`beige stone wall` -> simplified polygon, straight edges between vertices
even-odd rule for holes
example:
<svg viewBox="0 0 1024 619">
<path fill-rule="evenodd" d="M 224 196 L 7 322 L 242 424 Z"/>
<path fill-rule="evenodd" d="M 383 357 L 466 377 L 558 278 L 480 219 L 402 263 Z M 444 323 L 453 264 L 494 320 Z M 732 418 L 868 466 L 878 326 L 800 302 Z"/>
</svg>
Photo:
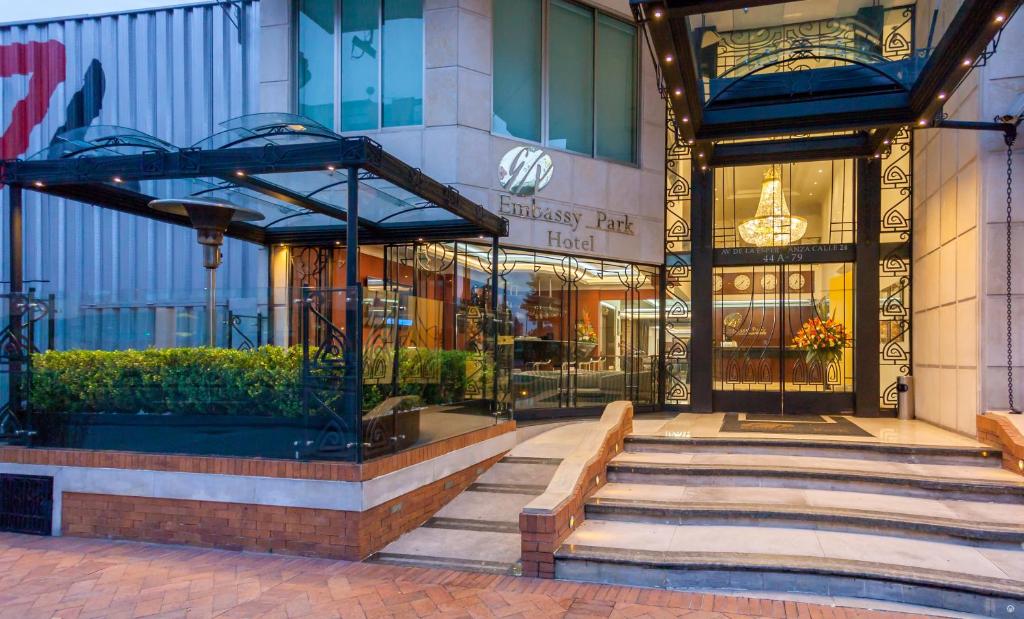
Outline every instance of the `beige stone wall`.
<svg viewBox="0 0 1024 619">
<path fill-rule="evenodd" d="M 497 213 L 503 193 L 498 183 L 498 165 L 503 153 L 523 142 L 491 134 L 492 0 L 424 0 L 425 57 L 424 126 L 364 132 L 393 154 L 441 182 L 454 185 L 464 195 Z M 538 206 L 575 210 L 591 225 L 600 210 L 612 216 L 628 213 L 635 235 L 595 232 L 591 250 L 574 253 L 659 264 L 663 263 L 664 205 L 665 106 L 657 91 L 653 66 L 645 46 L 638 50 L 640 57 L 641 112 L 637 130 L 639 134 L 638 165 L 620 164 L 545 147 L 556 167 L 550 185 L 536 196 Z M 262 0 L 260 110 L 266 112 L 294 110 L 294 98 L 291 85 L 293 0 Z M 566 233 L 566 227 L 510 217 L 512 234 L 502 242 L 509 245 L 567 252 L 549 245 L 549 231 Z M 630 20 L 627 0 L 595 0 L 589 4 Z M 589 238 L 591 231 L 581 229 L 574 237 Z"/>
<path fill-rule="evenodd" d="M 915 131 L 913 313 L 914 369 L 918 417 L 966 434 L 975 434 L 975 415 L 980 411 L 1006 407 L 1005 338 L 1005 191 L 1006 151 L 1000 134 L 931 129 Z M 1024 89 L 1024 18 L 1019 15 L 1006 27 L 999 49 L 986 66 L 974 70 L 949 99 L 945 111 L 952 120 L 986 121 L 1009 111 L 1009 105 Z M 1014 215 L 1014 242 L 1019 252 L 1015 260 L 1016 392 L 1024 390 L 1024 267 L 1024 158 L 1021 140 L 1015 150 L 1015 164 L 1018 169 Z M 1024 405 L 1023 393 L 1016 401 Z"/>
</svg>

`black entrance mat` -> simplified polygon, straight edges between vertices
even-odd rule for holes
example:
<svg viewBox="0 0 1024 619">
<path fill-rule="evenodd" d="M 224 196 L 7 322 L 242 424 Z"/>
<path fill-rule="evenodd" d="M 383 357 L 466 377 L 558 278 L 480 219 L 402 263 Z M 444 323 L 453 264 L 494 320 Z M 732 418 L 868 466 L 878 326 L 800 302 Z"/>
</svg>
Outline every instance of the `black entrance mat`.
<svg viewBox="0 0 1024 619">
<path fill-rule="evenodd" d="M 720 431 L 728 432 L 782 434 L 834 436 L 850 436 L 869 437 L 874 436 L 844 416 L 821 415 L 790 417 L 767 414 L 742 414 L 731 413 L 725 415 Z"/>
</svg>

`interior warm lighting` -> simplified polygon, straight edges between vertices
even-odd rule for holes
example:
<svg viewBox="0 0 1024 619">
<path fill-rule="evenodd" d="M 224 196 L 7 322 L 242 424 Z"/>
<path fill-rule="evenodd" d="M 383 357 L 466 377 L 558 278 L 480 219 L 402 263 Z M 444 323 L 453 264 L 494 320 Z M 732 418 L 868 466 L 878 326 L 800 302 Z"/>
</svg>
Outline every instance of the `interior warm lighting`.
<svg viewBox="0 0 1024 619">
<path fill-rule="evenodd" d="M 919 126 L 926 126 L 927 124 L 927 120 L 923 119 L 922 119 L 918 121 Z"/>
<path fill-rule="evenodd" d="M 42 187 L 45 185 L 40 181 L 36 181 L 32 184 L 37 187 Z"/>
<path fill-rule="evenodd" d="M 688 123 L 690 119 L 689 118 L 688 116 L 684 116 L 682 119 L 682 122 L 687 123 Z"/>
<path fill-rule="evenodd" d="M 123 180 L 121 177 L 117 176 L 114 177 L 113 178 L 113 182 L 118 183 L 122 183 L 123 181 Z"/>
<path fill-rule="evenodd" d="M 330 165 L 326 167 L 329 172 L 333 172 L 336 170 L 335 166 L 331 165 Z"/>
<path fill-rule="evenodd" d="M 663 14 L 663 13 L 660 9 L 656 9 L 653 13 L 654 18 L 661 18 Z"/>
<path fill-rule="evenodd" d="M 676 88 L 674 91 L 675 96 L 679 96 L 682 94 L 683 90 L 680 88 Z"/>
<path fill-rule="evenodd" d="M 755 217 L 742 223 L 738 227 L 740 235 L 745 242 L 759 247 L 785 245 L 798 241 L 804 236 L 807 228 L 807 222 L 804 218 L 791 215 L 790 209 L 786 201 L 782 186 L 782 165 L 771 165 L 764 175 L 760 197 Z"/>
<path fill-rule="evenodd" d="M 240 177 L 244 177 L 245 175 L 245 173 L 243 171 L 239 170 L 235 172 L 236 176 Z"/>
<path fill-rule="evenodd" d="M 671 63 L 673 60 L 673 56 L 670 54 L 665 56 L 665 62 L 667 63 Z"/>
<path fill-rule="evenodd" d="M 287 127 L 289 130 L 296 131 L 305 131 L 306 127 L 304 125 L 300 124 L 288 124 Z"/>
<path fill-rule="evenodd" d="M 938 94 L 938 99 L 941 100 L 945 100 L 947 95 L 943 92 Z"/>
<path fill-rule="evenodd" d="M 973 61 L 969 59 L 965 59 L 963 62 L 963 66 L 971 66 L 973 63 Z"/>
<path fill-rule="evenodd" d="M 1005 16 L 1002 14 L 1000 14 L 995 17 L 995 21 L 998 23 L 1003 23 L 1005 20 Z"/>
</svg>

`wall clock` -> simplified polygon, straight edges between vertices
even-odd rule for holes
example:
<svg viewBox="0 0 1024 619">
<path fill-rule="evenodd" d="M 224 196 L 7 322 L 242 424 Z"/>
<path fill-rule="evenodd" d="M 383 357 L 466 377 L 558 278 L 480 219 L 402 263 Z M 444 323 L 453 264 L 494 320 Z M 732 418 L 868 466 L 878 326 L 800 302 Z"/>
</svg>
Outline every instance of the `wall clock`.
<svg viewBox="0 0 1024 619">
<path fill-rule="evenodd" d="M 751 281 L 749 276 L 744 274 L 736 276 L 733 283 L 735 287 L 738 291 L 747 291 L 750 287 Z"/>
<path fill-rule="evenodd" d="M 713 288 L 713 292 L 720 292 L 723 287 L 723 278 L 719 275 L 714 275 L 712 280 Z"/>
<path fill-rule="evenodd" d="M 801 290 L 804 286 L 806 282 L 804 275 L 800 273 L 793 273 L 789 275 L 788 282 L 789 288 L 792 290 Z"/>
<path fill-rule="evenodd" d="M 761 285 L 764 291 L 773 291 L 776 289 L 777 281 L 776 275 L 772 274 L 767 274 L 761 277 Z"/>
</svg>

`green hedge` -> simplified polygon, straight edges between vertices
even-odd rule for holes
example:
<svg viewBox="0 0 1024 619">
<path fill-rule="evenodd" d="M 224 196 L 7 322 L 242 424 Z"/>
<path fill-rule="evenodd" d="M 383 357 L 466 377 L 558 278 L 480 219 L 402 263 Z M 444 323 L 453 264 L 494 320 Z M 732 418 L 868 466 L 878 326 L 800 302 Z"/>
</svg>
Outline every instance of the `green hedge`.
<svg viewBox="0 0 1024 619">
<path fill-rule="evenodd" d="M 35 412 L 188 414 L 245 415 L 294 417 L 301 415 L 301 348 L 265 346 L 252 351 L 210 348 L 184 348 L 114 351 L 51 351 L 34 355 L 30 403 Z M 417 395 L 428 405 L 464 400 L 467 385 L 466 364 L 470 352 L 429 350 L 402 351 L 399 358 L 400 376 L 414 374 L 431 378 L 401 383 L 398 390 L 401 395 Z M 391 385 L 364 385 L 363 408 L 368 410 L 390 395 Z"/>
</svg>

